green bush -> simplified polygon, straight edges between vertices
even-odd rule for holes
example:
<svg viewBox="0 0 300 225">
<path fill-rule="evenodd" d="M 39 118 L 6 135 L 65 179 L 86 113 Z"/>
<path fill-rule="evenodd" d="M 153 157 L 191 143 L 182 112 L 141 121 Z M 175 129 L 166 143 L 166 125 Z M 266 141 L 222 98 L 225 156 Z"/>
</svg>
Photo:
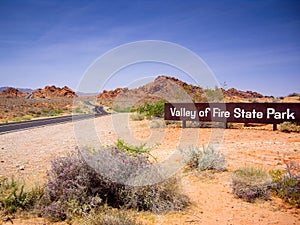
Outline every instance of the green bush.
<svg viewBox="0 0 300 225">
<path fill-rule="evenodd" d="M 82 109 L 80 107 L 76 107 L 75 109 L 75 113 L 79 114 L 83 114 L 84 113 Z"/>
<path fill-rule="evenodd" d="M 298 164 L 292 162 L 286 165 L 286 172 L 285 174 L 282 172 L 278 170 L 274 171 L 271 171 L 272 180 L 273 184 L 272 189 L 274 194 L 281 198 L 286 202 L 295 207 L 300 208 L 300 175 L 293 172 L 294 171 L 299 171 L 300 168 Z"/>
<path fill-rule="evenodd" d="M 233 193 L 237 198 L 241 198 L 248 202 L 254 202 L 257 198 L 265 200 L 269 199 L 270 195 L 270 191 L 272 182 L 268 172 L 262 169 L 260 169 L 252 167 L 245 167 L 235 171 L 232 179 L 232 183 Z"/>
<path fill-rule="evenodd" d="M 60 109 L 56 110 L 53 109 L 48 112 L 47 116 L 58 116 L 62 114 L 63 112 L 64 111 Z"/>
<path fill-rule="evenodd" d="M 167 102 L 164 100 L 160 100 L 162 101 L 152 102 L 146 102 L 142 105 L 137 108 L 137 112 L 144 115 L 149 118 L 154 117 L 163 117 L 164 113 L 164 104 Z"/>
<path fill-rule="evenodd" d="M 223 100 L 224 100 L 224 96 L 223 93 L 221 89 L 217 87 L 214 88 L 216 89 L 206 89 L 205 91 L 205 95 L 207 102 L 219 102 Z"/>
<path fill-rule="evenodd" d="M 6 213 L 13 213 L 17 211 L 18 209 L 23 210 L 28 210 L 34 208 L 35 206 L 39 201 L 43 195 L 43 189 L 39 187 L 33 188 L 29 191 L 25 191 L 24 189 L 24 185 L 21 185 L 19 182 L 15 181 L 13 177 L 10 179 L 6 178 L 2 178 L 0 181 L 0 211 L 4 211 Z"/>
<path fill-rule="evenodd" d="M 280 130 L 283 132 L 295 132 L 299 133 L 300 131 L 300 126 L 297 126 L 296 124 L 289 122 L 282 122 L 284 123 L 280 124 Z"/>
<path fill-rule="evenodd" d="M 195 103 L 200 102 L 206 102 L 206 99 L 203 93 L 196 92 L 193 96 L 193 97 L 192 101 Z"/>
<path fill-rule="evenodd" d="M 33 117 L 29 115 L 26 115 L 21 117 L 16 117 L 12 120 L 17 122 L 22 121 L 31 120 L 32 118 Z"/>
<path fill-rule="evenodd" d="M 131 107 L 123 107 L 118 105 L 114 105 L 112 108 L 113 111 L 121 113 L 126 113 L 134 111 L 133 110 L 133 108 Z"/>
<path fill-rule="evenodd" d="M 124 150 L 130 155 L 137 156 L 139 154 L 143 154 L 147 156 L 151 155 L 150 154 L 151 148 L 147 148 L 146 145 L 146 143 L 141 144 L 138 146 L 134 146 L 127 143 L 125 143 L 125 141 L 119 138 L 118 139 L 116 145 L 116 147 L 120 150 Z"/>
</svg>

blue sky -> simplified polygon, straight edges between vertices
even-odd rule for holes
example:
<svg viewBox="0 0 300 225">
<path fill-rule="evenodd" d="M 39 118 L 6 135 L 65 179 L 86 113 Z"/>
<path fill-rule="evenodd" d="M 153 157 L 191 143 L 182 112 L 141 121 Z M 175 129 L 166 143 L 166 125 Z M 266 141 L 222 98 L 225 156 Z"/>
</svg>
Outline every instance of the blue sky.
<svg viewBox="0 0 300 225">
<path fill-rule="evenodd" d="M 231 0 L 201 1 L 98 1 L 49 1 L 41 0 L 23 1 L 0 0 L 0 86 L 8 86 L 38 88 L 46 85 L 69 86 L 76 89 L 86 69 L 100 56 L 111 49 L 129 42 L 144 40 L 162 40 L 176 43 L 189 49 L 201 57 L 214 73 L 219 83 L 226 82 L 228 87 L 257 91 L 267 95 L 281 96 L 294 92 L 300 92 L 299 82 L 300 78 L 300 1 L 235 1 Z M 168 75 L 172 75 L 186 80 L 183 74 L 178 73 L 174 70 L 145 68 L 146 72 L 136 71 L 137 76 L 157 76 L 153 73 L 173 73 Z M 120 75 L 117 83 L 110 83 L 108 87 L 130 84 L 126 75 Z"/>
</svg>

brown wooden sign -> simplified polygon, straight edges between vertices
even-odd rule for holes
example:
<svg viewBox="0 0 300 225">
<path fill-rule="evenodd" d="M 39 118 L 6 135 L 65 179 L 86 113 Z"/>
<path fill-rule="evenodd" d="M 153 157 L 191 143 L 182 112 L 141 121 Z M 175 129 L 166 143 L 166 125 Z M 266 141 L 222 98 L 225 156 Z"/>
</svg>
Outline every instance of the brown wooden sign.
<svg viewBox="0 0 300 225">
<path fill-rule="evenodd" d="M 285 121 L 296 122 L 300 123 L 300 103 L 165 103 L 164 116 L 165 120 L 197 121 L 227 122 L 248 123 L 256 123 L 277 124 L 281 123 Z"/>
</svg>

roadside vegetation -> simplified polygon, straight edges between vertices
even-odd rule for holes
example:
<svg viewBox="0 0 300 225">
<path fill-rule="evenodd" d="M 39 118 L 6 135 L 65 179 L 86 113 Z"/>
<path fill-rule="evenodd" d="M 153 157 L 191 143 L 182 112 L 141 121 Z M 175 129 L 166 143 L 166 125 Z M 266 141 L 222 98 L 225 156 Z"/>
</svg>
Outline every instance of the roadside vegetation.
<svg viewBox="0 0 300 225">
<path fill-rule="evenodd" d="M 189 199 L 181 192 L 181 180 L 175 176 L 161 182 L 145 186 L 131 185 L 113 180 L 96 172 L 86 160 L 83 153 L 79 152 L 65 157 L 57 157 L 51 163 L 51 167 L 47 174 L 48 180 L 44 186 L 29 188 L 12 177 L 0 179 L 0 217 L 9 216 L 24 212 L 43 217 L 52 222 L 65 221 L 69 223 L 77 222 L 89 225 L 118 224 L 138 225 L 143 224 L 137 218 L 137 211 L 147 211 L 158 214 L 185 209 L 190 203 Z M 261 168 L 246 166 L 236 170 L 232 174 L 232 191 L 234 196 L 249 202 L 254 202 L 258 199 L 269 200 L 272 195 L 281 198 L 293 207 L 300 208 L 300 186 L 299 165 L 293 162 L 286 165 L 286 171 L 268 171 Z M 149 157 L 149 149 L 143 145 L 136 146 L 130 145 L 119 139 L 115 145 L 103 147 L 97 152 L 93 152 L 96 161 L 104 162 L 102 156 L 112 157 L 119 162 L 123 162 L 119 165 L 114 163 L 102 163 L 109 173 L 109 177 L 119 176 L 129 180 L 140 171 L 153 163 Z M 217 148 L 211 147 L 196 148 L 189 149 L 190 159 L 187 163 L 189 167 L 198 171 L 214 171 L 218 172 L 226 170 L 226 163 L 224 155 Z"/>
<path fill-rule="evenodd" d="M 236 198 L 240 198 L 247 202 L 254 203 L 257 199 L 264 200 L 269 200 L 272 194 L 273 195 L 283 199 L 287 203 L 296 208 L 300 208 L 300 165 L 294 162 L 286 163 L 286 170 L 284 171 L 276 170 L 268 171 L 264 169 L 251 166 L 246 166 L 233 171 L 231 185 L 233 194 Z M 202 148 L 194 147 L 187 150 L 183 150 L 183 152 L 189 154 L 187 164 L 189 168 L 199 171 L 205 171 L 209 170 L 218 172 L 222 171 L 226 171 L 226 163 L 225 156 L 213 146 L 208 146 Z"/>
<path fill-rule="evenodd" d="M 267 171 L 261 168 L 250 167 L 250 166 L 241 168 L 235 171 L 232 178 L 232 187 L 233 193 L 235 197 L 240 198 L 248 202 L 253 202 L 257 199 L 268 200 L 272 194 L 282 199 L 287 203 L 296 208 L 300 208 L 300 173 L 299 175 L 300 168 L 299 164 L 294 162 L 286 163 L 286 171 L 277 170 Z"/>
<path fill-rule="evenodd" d="M 134 112 L 135 110 L 134 108 L 130 107 L 124 107 L 117 105 L 116 105 L 112 107 L 112 110 L 119 113 L 125 113 Z"/>
<path fill-rule="evenodd" d="M 47 117 L 58 116 L 65 114 L 71 114 L 72 107 L 73 101 L 72 99 L 61 98 L 49 99 L 34 99 L 12 98 L 0 98 L 1 102 L 0 109 L 0 122 L 18 121 L 27 120 L 43 117 Z"/>
<path fill-rule="evenodd" d="M 113 111 L 122 113 L 126 112 L 125 113 L 131 112 L 132 114 L 131 116 L 132 120 L 142 120 L 145 118 L 150 119 L 155 117 L 162 118 L 164 114 L 164 104 L 168 101 L 162 100 L 154 102 L 144 102 L 143 104 L 136 107 L 122 107 L 118 105 L 113 106 L 112 109 Z"/>
<path fill-rule="evenodd" d="M 245 167 L 239 169 L 235 171 L 234 172 L 232 180 L 232 187 L 234 196 L 238 198 L 241 198 L 248 202 L 253 202 L 257 199 L 259 199 L 268 200 L 270 196 L 271 190 L 271 185 L 272 181 L 270 176 L 268 172 L 265 170 L 260 168 L 250 167 Z"/>
<path fill-rule="evenodd" d="M 180 191 L 178 178 L 174 177 L 165 180 L 160 183 L 146 186 L 133 186 L 117 182 L 112 178 L 121 176 L 125 180 L 129 180 L 144 168 L 147 168 L 151 163 L 148 156 L 148 151 L 143 145 L 135 147 L 127 144 L 123 141 L 119 139 L 116 146 L 105 147 L 93 156 L 95 160 L 103 162 L 103 155 L 107 158 L 112 157 L 120 163 L 111 163 L 107 161 L 107 166 L 104 162 L 104 167 L 110 174 L 104 173 L 112 179 L 97 173 L 83 159 L 81 154 L 73 155 L 53 160 L 51 169 L 48 174 L 49 180 L 45 187 L 45 205 L 42 214 L 52 221 L 59 221 L 73 218 L 79 216 L 87 216 L 92 212 L 101 210 L 105 207 L 121 209 L 148 210 L 155 213 L 160 213 L 172 210 L 180 210 L 188 205 L 188 199 Z"/>
<path fill-rule="evenodd" d="M 129 145 L 123 141 L 119 139 L 115 146 L 107 146 L 102 148 L 94 156 L 96 161 L 100 160 L 104 153 L 108 157 L 112 157 L 121 164 L 106 162 L 110 164 L 104 167 L 109 170 L 111 179 L 98 173 L 96 173 L 84 159 L 84 153 L 73 154 L 66 157 L 57 157 L 51 163 L 51 169 L 47 172 L 48 180 L 44 187 L 38 187 L 25 192 L 25 186 L 21 185 L 12 178 L 11 180 L 5 178 L 1 180 L 0 187 L 0 209 L 1 215 L 10 215 L 20 211 L 29 210 L 53 222 L 81 220 L 90 221 L 86 224 L 141 224 L 134 217 L 129 209 L 137 211 L 148 211 L 159 214 L 170 211 L 182 210 L 189 205 L 189 200 L 186 196 L 182 194 L 180 187 L 180 179 L 176 176 L 170 178 L 157 183 L 145 186 L 135 186 L 113 180 L 113 176 L 119 176 L 127 180 L 137 175 L 139 171 L 146 168 L 152 164 L 149 158 L 149 154 L 148 150 L 144 145 L 136 146 Z"/>
<path fill-rule="evenodd" d="M 187 150 L 188 154 L 189 162 L 188 160 L 187 165 L 191 168 L 196 169 L 200 171 L 208 170 L 219 171 L 226 171 L 226 162 L 224 154 L 219 151 L 216 147 L 212 146 L 204 146 L 203 148 L 195 147 L 191 148 Z"/>
<path fill-rule="evenodd" d="M 292 132 L 300 133 L 300 126 L 295 124 L 296 123 L 286 122 L 282 122 L 284 123 L 280 124 L 280 130 L 283 132 L 289 133 Z"/>
<path fill-rule="evenodd" d="M 133 121 L 141 121 L 145 119 L 145 116 L 143 114 L 136 112 L 135 112 L 131 114 L 130 117 Z"/>
<path fill-rule="evenodd" d="M 20 117 L 15 117 L 11 120 L 17 122 L 22 121 L 31 120 L 35 118 L 44 117 L 48 117 L 59 116 L 63 114 L 64 112 L 64 111 L 60 109 L 54 110 L 55 109 L 46 110 L 48 109 L 45 109 L 36 111 L 32 110 L 29 110 L 27 113 L 27 115 L 19 116 Z"/>
<path fill-rule="evenodd" d="M 142 105 L 138 107 L 136 111 L 141 114 L 145 115 L 147 118 L 151 118 L 155 117 L 162 118 L 164 114 L 164 104 L 168 101 L 162 100 L 161 101 L 153 102 L 146 102 Z"/>
<path fill-rule="evenodd" d="M 102 209 L 97 212 L 91 212 L 88 216 L 83 219 L 79 219 L 79 224 L 92 225 L 143 225 L 143 223 L 138 221 L 135 217 L 132 212 L 130 212 L 127 210 L 116 209 L 105 207 L 102 208 Z"/>
<path fill-rule="evenodd" d="M 11 121 L 20 122 L 18 121 L 32 120 L 33 117 L 29 115 L 24 115 L 26 116 L 16 117 Z"/>
<path fill-rule="evenodd" d="M 0 179 L 0 215 L 3 214 L 10 214 L 22 211 L 26 211 L 33 210 L 34 208 L 38 203 L 43 196 L 44 191 L 43 188 L 39 187 L 35 187 L 29 190 L 25 190 L 25 185 L 20 182 L 15 180 L 14 177 L 10 177 L 12 178 L 4 178 Z"/>
<path fill-rule="evenodd" d="M 286 164 L 286 171 L 275 170 L 270 173 L 273 181 L 272 192 L 277 196 L 281 198 L 286 202 L 291 205 L 297 208 L 300 208 L 300 165 L 294 162 L 289 162 L 291 163 Z"/>
</svg>

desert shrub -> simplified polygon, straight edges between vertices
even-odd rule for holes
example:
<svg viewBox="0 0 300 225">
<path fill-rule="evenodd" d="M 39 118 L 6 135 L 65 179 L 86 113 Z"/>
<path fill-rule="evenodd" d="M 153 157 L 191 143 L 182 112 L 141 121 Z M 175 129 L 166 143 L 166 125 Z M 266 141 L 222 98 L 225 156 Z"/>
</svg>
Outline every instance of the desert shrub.
<svg viewBox="0 0 300 225">
<path fill-rule="evenodd" d="M 86 225 L 141 225 L 144 223 L 139 222 L 134 218 L 127 212 L 123 210 L 121 210 L 107 209 L 107 207 L 103 207 L 100 211 L 94 212 L 92 212 L 89 216 L 84 219 L 84 221 L 79 221 L 81 225 L 83 223 Z"/>
<path fill-rule="evenodd" d="M 45 206 L 42 210 L 42 215 L 48 218 L 52 221 L 58 221 L 63 220 L 75 214 L 82 215 L 87 212 L 92 208 L 98 207 L 103 200 L 98 196 L 105 196 L 106 194 L 110 194 L 110 184 L 104 180 L 99 178 L 95 171 L 90 168 L 85 162 L 84 160 L 77 155 L 70 155 L 72 156 L 57 158 L 51 162 L 51 170 L 47 172 L 48 178 L 48 182 L 45 186 L 44 202 Z"/>
<path fill-rule="evenodd" d="M 300 126 L 297 126 L 296 124 L 289 122 L 282 122 L 284 123 L 280 124 L 280 130 L 283 132 L 295 132 L 299 133 L 300 131 Z"/>
<path fill-rule="evenodd" d="M 23 210 L 28 210 L 34 208 L 43 195 L 43 189 L 39 187 L 35 187 L 28 191 L 24 190 L 24 185 L 17 181 L 12 177 L 11 179 L 6 178 L 2 178 L 0 181 L 0 211 L 4 211 L 6 213 L 13 213 L 17 211 L 18 209 Z"/>
<path fill-rule="evenodd" d="M 205 97 L 207 102 L 218 102 L 223 100 L 224 98 L 224 97 L 223 93 L 221 89 L 217 87 L 213 88 L 215 89 L 205 89 Z"/>
<path fill-rule="evenodd" d="M 164 113 L 164 104 L 167 102 L 164 100 L 160 100 L 162 101 L 152 102 L 146 102 L 142 105 L 138 107 L 137 108 L 137 112 L 144 115 L 149 118 L 154 117 L 163 117 Z"/>
<path fill-rule="evenodd" d="M 260 169 L 252 167 L 245 167 L 235 171 L 232 179 L 232 183 L 233 193 L 237 198 L 241 198 L 248 202 L 254 202 L 257 198 L 265 200 L 269 199 L 270 195 L 271 183 L 271 179 L 268 172 L 262 169 Z"/>
<path fill-rule="evenodd" d="M 138 113 L 134 112 L 136 113 L 132 113 L 130 116 L 130 118 L 134 121 L 140 121 L 145 119 L 143 118 L 145 118 L 143 114 Z"/>
<path fill-rule="evenodd" d="M 103 214 L 98 221 L 94 221 L 93 225 L 136 225 L 143 224 L 136 221 L 136 220 L 129 217 L 124 214 L 119 213 L 115 213 L 113 214 Z"/>
<path fill-rule="evenodd" d="M 286 165 L 286 172 L 285 174 L 282 172 L 278 170 L 274 171 L 271 171 L 272 180 L 273 184 L 272 189 L 274 194 L 281 198 L 286 202 L 295 207 L 300 208 L 300 175 L 295 173 L 294 171 L 298 171 L 299 172 L 300 167 L 294 162 L 292 162 Z"/>
<path fill-rule="evenodd" d="M 42 111 L 44 114 L 49 113 L 49 110 L 45 109 L 42 109 Z"/>
<path fill-rule="evenodd" d="M 207 101 L 204 95 L 205 94 L 201 92 L 198 92 L 194 93 L 192 101 L 195 103 L 198 102 L 206 102 Z"/>
<path fill-rule="evenodd" d="M 163 182 L 159 184 L 142 187 L 137 187 L 126 184 L 126 181 L 133 179 L 141 170 L 146 168 L 151 164 L 146 153 L 144 145 L 135 147 L 128 145 L 119 139 L 116 147 L 112 146 L 104 147 L 102 149 L 93 151 L 91 155 L 89 150 L 85 151 L 83 150 L 77 155 L 72 155 L 67 157 L 57 158 L 51 162 L 51 169 L 48 173 L 49 180 L 45 188 L 44 206 L 42 215 L 53 221 L 58 221 L 72 218 L 77 215 L 81 216 L 89 213 L 105 204 L 109 206 L 118 208 L 123 207 L 141 210 L 150 210 L 154 212 L 158 212 L 170 209 L 178 209 L 186 205 L 177 188 L 177 180 Z M 101 171 L 101 174 L 94 171 Z"/>
<path fill-rule="evenodd" d="M 189 160 L 187 163 L 190 167 L 195 168 L 196 168 L 201 171 L 206 170 L 226 171 L 226 162 L 224 154 L 222 153 L 213 146 L 206 146 L 208 147 L 204 147 L 201 149 L 197 147 L 191 148 L 187 151 L 188 156 Z"/>
<path fill-rule="evenodd" d="M 137 147 L 129 146 L 121 140 L 119 145 L 117 143 L 118 148 L 114 148 L 111 155 L 104 155 L 109 153 L 102 152 L 93 156 L 94 158 L 93 162 L 101 162 L 105 161 L 109 163 L 105 164 L 99 165 L 93 165 L 93 167 L 99 169 L 113 180 L 119 183 L 114 183 L 115 187 L 115 193 L 108 202 L 110 206 L 130 208 L 141 210 L 149 210 L 156 213 L 159 213 L 164 211 L 181 209 L 187 205 L 187 198 L 181 194 L 179 186 L 179 180 L 174 178 L 170 178 L 157 184 L 142 186 L 139 180 L 133 180 L 137 176 L 149 169 L 152 164 L 149 160 L 147 153 L 140 150 L 144 148 L 143 145 Z M 127 181 L 132 181 L 133 183 L 128 184 Z M 139 149 L 137 152 L 135 148 Z M 110 163 L 114 160 L 114 163 Z"/>
<path fill-rule="evenodd" d="M 198 168 L 199 162 L 202 157 L 202 149 L 198 147 L 192 147 L 190 148 L 184 153 L 187 154 L 188 159 L 187 164 L 189 167 L 196 169 Z"/>
<path fill-rule="evenodd" d="M 150 128 L 162 128 L 166 127 L 166 124 L 163 120 L 159 119 L 153 119 L 155 120 L 151 120 L 150 123 Z"/>
<path fill-rule="evenodd" d="M 125 143 L 125 141 L 119 138 L 117 140 L 116 147 L 118 150 L 122 150 L 125 151 L 125 155 L 126 153 L 130 155 L 137 156 L 139 154 L 144 154 L 144 156 L 149 156 L 150 154 L 151 148 L 146 147 L 146 143 L 141 144 L 138 146 L 131 145 L 127 143 Z"/>
<path fill-rule="evenodd" d="M 28 110 L 27 113 L 35 116 L 38 116 L 42 113 L 40 111 Z"/>
<path fill-rule="evenodd" d="M 201 170 L 208 170 L 225 171 L 226 169 L 226 163 L 224 154 L 219 151 L 212 146 L 208 146 L 203 148 L 202 156 L 199 161 L 198 165 L 198 169 Z"/>
<path fill-rule="evenodd" d="M 181 127 L 182 123 L 181 121 L 175 121 L 169 120 L 165 120 L 165 125 L 169 127 L 179 127 L 177 128 Z"/>
<path fill-rule="evenodd" d="M 63 110 L 59 109 L 56 110 L 52 109 L 49 111 L 48 112 L 46 115 L 47 116 L 58 116 L 62 114 L 63 112 Z"/>
<path fill-rule="evenodd" d="M 76 107 L 75 109 L 75 113 L 79 114 L 83 114 L 84 112 L 80 107 Z"/>
<path fill-rule="evenodd" d="M 19 121 L 30 120 L 32 119 L 32 116 L 29 115 L 25 115 L 20 117 L 16 117 L 12 120 L 17 122 Z"/>
<path fill-rule="evenodd" d="M 123 107 L 118 105 L 114 105 L 112 108 L 113 111 L 121 113 L 132 112 L 133 110 L 133 108 L 131 107 Z"/>
<path fill-rule="evenodd" d="M 122 187 L 119 191 L 120 198 L 124 199 L 123 203 L 125 208 L 131 208 L 139 210 L 149 210 L 155 213 L 163 213 L 161 212 L 180 210 L 186 207 L 189 203 L 188 198 L 180 192 L 179 181 L 177 177 L 172 177 L 159 183 L 153 185 L 141 186 L 140 187 L 134 186 L 126 186 Z"/>
<path fill-rule="evenodd" d="M 234 123 L 231 122 L 227 123 L 227 128 L 230 129 L 241 129 L 246 126 L 245 125 L 244 123 Z"/>
</svg>

